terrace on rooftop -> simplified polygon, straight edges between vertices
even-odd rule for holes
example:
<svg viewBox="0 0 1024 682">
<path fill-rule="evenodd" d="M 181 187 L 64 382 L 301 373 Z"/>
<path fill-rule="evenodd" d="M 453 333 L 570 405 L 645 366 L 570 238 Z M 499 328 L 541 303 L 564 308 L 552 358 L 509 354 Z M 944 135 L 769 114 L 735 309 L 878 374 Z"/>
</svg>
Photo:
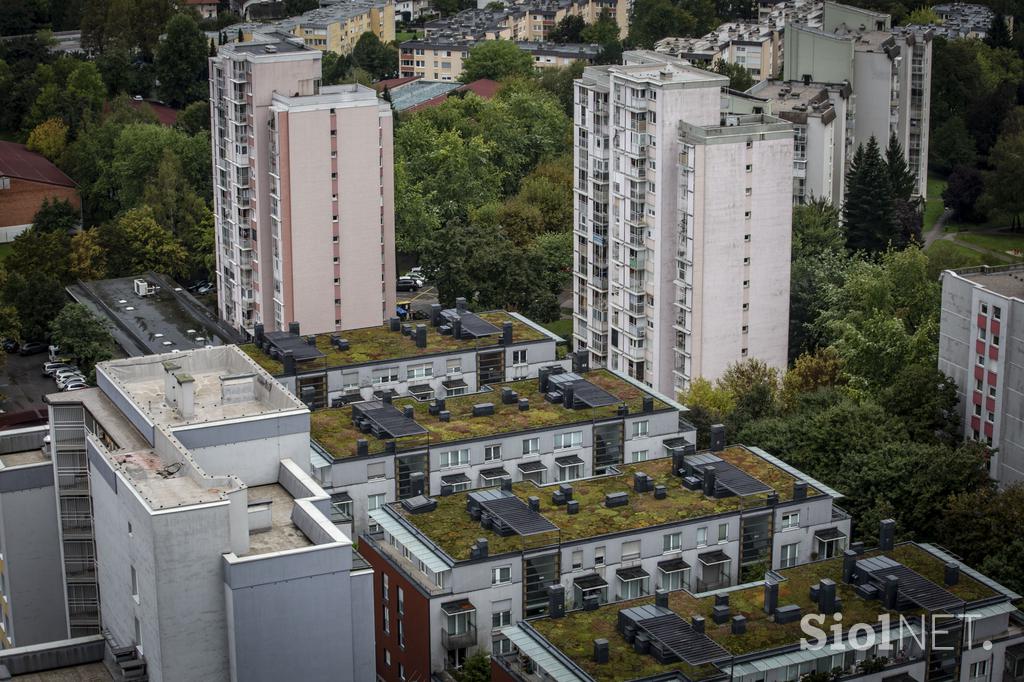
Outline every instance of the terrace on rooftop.
<svg viewBox="0 0 1024 682">
<path fill-rule="evenodd" d="M 796 477 L 770 461 L 741 446 L 733 446 L 715 454 L 725 463 L 764 484 L 769 490 L 753 494 L 712 497 L 683 486 L 680 478 L 672 474 L 672 458 L 661 458 L 637 464 L 619 466 L 620 473 L 574 481 L 572 499 L 579 504 L 577 513 L 569 514 L 566 506 L 554 504 L 551 493 L 558 489 L 557 485 L 539 487 L 528 481 L 512 484 L 512 494 L 527 503 L 532 495 L 539 498 L 539 514 L 558 529 L 539 536 L 502 535 L 471 520 L 467 508 L 467 500 L 474 491 L 438 497 L 435 510 L 425 513 L 410 513 L 400 505 L 392 505 L 393 509 L 435 545 L 456 561 L 469 559 L 474 542 L 479 538 L 487 538 L 489 555 L 493 555 L 661 525 L 767 505 L 767 495 L 774 491 L 781 503 L 792 499 Z M 651 487 L 664 484 L 666 496 L 658 500 L 652 492 L 634 493 L 634 474 L 640 471 L 651 478 Z M 605 495 L 618 492 L 628 493 L 628 503 L 622 506 L 605 507 Z M 824 494 L 815 488 L 807 487 L 807 497 Z"/>
<path fill-rule="evenodd" d="M 615 403 L 592 408 L 572 409 L 545 400 L 537 379 L 527 379 L 493 385 L 491 393 L 478 393 L 445 399 L 444 408 L 449 414 L 448 421 L 443 421 L 440 414 L 431 414 L 430 404 L 408 397 L 393 399 L 392 406 L 402 414 L 411 407 L 413 421 L 423 429 L 419 432 L 390 439 L 377 438 L 360 430 L 353 421 L 353 405 L 317 410 L 311 414 L 311 435 L 334 459 L 342 459 L 356 455 L 357 441 L 364 439 L 368 441 L 367 455 L 386 451 L 388 442 L 394 442 L 396 452 L 444 443 L 562 425 L 566 425 L 612 418 L 619 414 L 620 405 L 627 405 L 629 415 L 641 414 L 645 397 L 653 398 L 652 411 L 672 410 L 672 406 L 647 394 L 644 390 L 607 370 L 590 370 L 583 375 L 586 381 L 614 397 Z M 473 416 L 475 405 L 488 402 L 493 404 L 493 414 Z M 501 398 L 504 389 L 510 389 L 518 395 L 515 403 L 504 403 Z M 529 409 L 521 410 L 518 402 L 523 399 L 529 400 Z"/>
<path fill-rule="evenodd" d="M 789 623 L 776 623 L 764 610 L 766 589 L 761 583 L 728 591 L 729 619 L 719 625 L 714 619 L 715 595 L 699 597 L 685 591 L 668 592 L 668 609 L 689 624 L 694 616 L 704 617 L 705 635 L 731 657 L 714 664 L 691 665 L 683 661 L 663 663 L 649 653 L 638 653 L 618 630 L 620 610 L 654 605 L 655 596 L 605 605 L 593 610 L 576 610 L 559 619 L 546 618 L 529 621 L 526 627 L 536 632 L 554 649 L 599 682 L 634 680 L 677 671 L 694 680 L 715 676 L 728 669 L 731 658 L 798 644 L 806 634 L 802 631 L 799 618 Z M 835 558 L 775 571 L 778 582 L 778 606 L 798 605 L 803 613 L 819 613 L 819 606 L 811 597 L 811 589 L 823 579 L 834 581 L 843 616 L 843 629 L 858 623 L 876 624 L 881 614 L 897 612 L 886 608 L 881 600 L 861 597 L 854 585 L 843 582 L 843 558 Z M 859 559 L 885 556 L 930 582 L 935 590 L 945 590 L 967 604 L 1001 596 L 995 588 L 960 570 L 957 584 L 945 584 L 946 559 L 934 550 L 912 543 L 903 543 L 884 553 L 876 550 L 864 553 Z M 594 639 L 605 639 L 609 642 L 608 662 L 599 664 L 593 659 Z M 745 632 L 734 635 L 731 616 L 744 616 Z M 917 615 L 921 610 L 908 609 L 907 616 Z M 830 619 L 823 628 L 834 625 Z"/>
<path fill-rule="evenodd" d="M 439 328 L 426 324 L 426 343 L 421 347 L 416 342 L 415 336 L 392 331 L 388 323 L 378 326 L 354 329 L 336 333 L 325 333 L 303 338 L 306 342 L 313 337 L 315 344 L 316 355 L 307 360 L 296 357 L 298 372 L 366 364 L 398 359 L 464 351 L 502 347 L 501 334 L 497 333 L 469 338 L 457 338 L 451 333 L 443 334 Z M 500 330 L 506 322 L 512 324 L 512 344 L 549 340 L 553 340 L 552 336 L 520 316 L 503 311 L 490 311 L 475 315 Z M 272 375 L 281 375 L 284 371 L 284 365 L 277 354 L 271 355 L 252 342 L 239 347 Z M 348 342 L 343 344 L 332 341 L 332 336 Z M 414 329 L 417 323 L 411 321 Z"/>
</svg>

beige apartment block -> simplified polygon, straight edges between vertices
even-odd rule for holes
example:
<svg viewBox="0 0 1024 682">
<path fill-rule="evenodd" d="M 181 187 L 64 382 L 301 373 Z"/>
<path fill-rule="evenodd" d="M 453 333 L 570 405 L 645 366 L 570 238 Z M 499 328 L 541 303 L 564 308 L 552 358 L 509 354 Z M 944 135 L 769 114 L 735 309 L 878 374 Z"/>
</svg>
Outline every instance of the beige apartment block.
<svg viewBox="0 0 1024 682">
<path fill-rule="evenodd" d="M 294 321 L 311 334 L 382 324 L 395 304 L 393 151 L 391 111 L 371 89 L 354 85 L 319 87 L 321 52 L 286 34 L 258 34 L 252 42 L 225 45 L 210 64 L 218 287 L 220 315 L 228 324 L 248 334 L 261 322 L 268 331 L 286 329 Z"/>
</svg>

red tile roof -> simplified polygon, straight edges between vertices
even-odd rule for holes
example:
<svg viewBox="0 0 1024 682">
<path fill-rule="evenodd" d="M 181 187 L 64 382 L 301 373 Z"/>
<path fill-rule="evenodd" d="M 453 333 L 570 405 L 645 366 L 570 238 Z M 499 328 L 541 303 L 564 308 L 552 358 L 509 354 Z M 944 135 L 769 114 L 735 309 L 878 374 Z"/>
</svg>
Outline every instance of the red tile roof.
<svg viewBox="0 0 1024 682">
<path fill-rule="evenodd" d="M 420 79 L 420 76 L 416 76 L 412 77 L 406 77 L 387 79 L 376 82 L 372 86 L 376 91 L 381 92 L 386 88 L 392 90 L 406 84 Z"/>
<path fill-rule="evenodd" d="M 425 101 L 408 109 L 403 113 L 411 113 L 442 104 L 454 92 L 471 92 L 484 99 L 492 99 L 500 88 L 501 84 L 496 81 L 488 79 L 479 79 L 470 83 L 462 85 L 451 92 L 443 94 Z"/>
<path fill-rule="evenodd" d="M 23 145 L 11 142 L 0 141 L 0 176 L 12 177 L 40 183 L 70 187 L 76 187 L 76 183 L 52 163 L 40 154 L 30 151 Z"/>
</svg>

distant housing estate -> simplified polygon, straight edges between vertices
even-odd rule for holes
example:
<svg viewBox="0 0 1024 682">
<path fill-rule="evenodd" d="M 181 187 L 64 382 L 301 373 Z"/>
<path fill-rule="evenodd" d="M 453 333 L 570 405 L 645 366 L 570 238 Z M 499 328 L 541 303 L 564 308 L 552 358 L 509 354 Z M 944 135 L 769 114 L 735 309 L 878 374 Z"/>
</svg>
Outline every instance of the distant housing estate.
<svg viewBox="0 0 1024 682">
<path fill-rule="evenodd" d="M 243 42 L 252 41 L 255 34 L 279 31 L 291 34 L 299 38 L 310 48 L 342 54 L 350 53 L 358 40 L 366 32 L 371 32 L 383 42 L 395 41 L 395 6 L 392 0 L 334 0 L 321 3 L 321 7 L 296 16 L 264 23 L 251 22 L 229 26 L 224 29 L 229 41 L 235 41 L 240 30 Z"/>
</svg>

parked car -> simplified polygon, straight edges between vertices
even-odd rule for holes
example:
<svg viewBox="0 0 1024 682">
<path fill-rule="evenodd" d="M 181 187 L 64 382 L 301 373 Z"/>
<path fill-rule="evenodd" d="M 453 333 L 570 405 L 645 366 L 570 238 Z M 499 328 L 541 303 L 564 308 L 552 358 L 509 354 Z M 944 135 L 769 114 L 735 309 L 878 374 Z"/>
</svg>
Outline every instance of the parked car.
<svg viewBox="0 0 1024 682">
<path fill-rule="evenodd" d="M 57 380 L 57 387 L 61 390 L 65 390 L 70 385 L 80 383 L 85 384 L 86 380 L 84 376 L 80 375 L 71 375 Z"/>
<path fill-rule="evenodd" d="M 413 278 L 402 277 L 397 280 L 396 287 L 396 291 L 417 291 L 420 289 L 420 285 Z"/>
<path fill-rule="evenodd" d="M 85 375 L 81 372 L 77 370 L 61 370 L 55 374 L 53 378 L 58 385 L 59 386 L 71 379 L 76 378 L 85 379 Z"/>
<path fill-rule="evenodd" d="M 72 364 L 64 362 L 56 362 L 48 361 L 43 364 L 42 372 L 43 376 L 53 376 L 58 370 L 67 369 L 77 370 L 78 368 Z"/>
<path fill-rule="evenodd" d="M 199 289 L 203 287 L 208 287 L 210 284 L 208 280 L 200 280 L 187 287 L 188 291 L 195 292 Z"/>
<path fill-rule="evenodd" d="M 12 339 L 4 339 L 2 343 L 4 351 L 8 353 L 13 353 L 18 351 L 19 345 L 17 341 Z"/>
<path fill-rule="evenodd" d="M 64 391 L 70 391 L 79 390 L 83 389 L 88 388 L 88 384 L 84 381 L 74 381 L 67 384 L 61 389 Z"/>
<path fill-rule="evenodd" d="M 421 266 L 417 266 L 410 269 L 409 272 L 414 276 L 421 278 L 423 277 L 423 271 Z"/>
<path fill-rule="evenodd" d="M 18 352 L 23 356 L 33 355 L 48 352 L 49 348 L 47 343 L 38 341 L 32 341 L 22 344 Z"/>
<path fill-rule="evenodd" d="M 423 276 L 412 271 L 403 274 L 402 279 L 408 279 L 412 280 L 416 283 L 418 287 L 423 287 L 424 283 Z"/>
<path fill-rule="evenodd" d="M 214 285 L 207 283 L 197 289 L 195 293 L 202 295 L 208 294 L 216 291 L 216 287 Z"/>
</svg>

